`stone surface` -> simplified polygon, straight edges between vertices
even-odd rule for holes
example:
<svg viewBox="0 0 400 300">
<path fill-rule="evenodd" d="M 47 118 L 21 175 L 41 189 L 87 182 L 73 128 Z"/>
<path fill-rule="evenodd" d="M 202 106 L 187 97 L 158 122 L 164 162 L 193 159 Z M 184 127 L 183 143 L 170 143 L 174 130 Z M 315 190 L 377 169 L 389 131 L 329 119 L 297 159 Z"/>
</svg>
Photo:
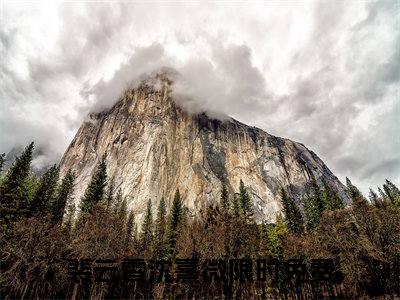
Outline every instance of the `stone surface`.
<svg viewBox="0 0 400 300">
<path fill-rule="evenodd" d="M 256 221 L 273 222 L 282 208 L 279 195 L 280 188 L 284 187 L 297 200 L 308 185 L 313 175 L 321 185 L 322 177 L 346 200 L 345 188 L 320 159 L 303 145 L 290 140 L 273 136 L 260 129 L 248 126 L 230 118 L 223 121 L 209 118 L 206 114 L 191 114 L 186 112 L 175 103 L 171 96 L 171 89 L 169 80 L 158 77 L 143 83 L 136 89 L 128 90 L 112 108 L 102 113 L 90 114 L 79 130 L 61 160 L 61 175 L 71 168 L 77 173 L 77 183 L 75 189 L 75 201 L 78 203 L 90 179 L 92 173 L 105 151 L 108 153 L 108 170 L 109 180 L 114 180 L 116 188 L 121 190 L 126 197 L 130 208 L 141 218 L 145 210 L 148 199 L 152 199 L 153 208 L 156 209 L 161 198 L 165 198 L 169 207 L 176 189 L 179 189 L 186 205 L 194 216 L 202 206 L 219 201 L 222 180 L 226 182 L 231 195 L 238 191 L 240 178 L 245 183 L 254 201 Z"/>
</svg>

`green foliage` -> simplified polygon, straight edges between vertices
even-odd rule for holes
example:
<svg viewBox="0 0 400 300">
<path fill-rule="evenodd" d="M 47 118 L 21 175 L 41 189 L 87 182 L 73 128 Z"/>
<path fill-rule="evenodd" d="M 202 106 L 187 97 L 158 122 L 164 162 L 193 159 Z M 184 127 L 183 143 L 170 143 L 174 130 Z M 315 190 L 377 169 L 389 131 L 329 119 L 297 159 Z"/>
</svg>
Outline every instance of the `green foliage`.
<svg viewBox="0 0 400 300">
<path fill-rule="evenodd" d="M 386 181 L 384 185 L 383 184 L 383 188 L 385 192 L 387 197 L 390 201 L 395 207 L 400 207 L 400 191 L 393 183 L 386 179 Z"/>
<path fill-rule="evenodd" d="M 164 197 L 162 197 L 159 204 L 157 212 L 157 215 L 155 227 L 155 255 L 158 257 L 163 257 L 164 255 L 164 250 L 165 246 L 164 243 L 166 227 L 166 206 L 165 202 Z"/>
<path fill-rule="evenodd" d="M 311 182 L 311 195 L 314 199 L 317 209 L 320 215 L 321 215 L 323 210 L 324 210 L 324 201 L 323 196 L 319 187 L 314 177 Z M 327 202 L 330 202 L 328 199 Z"/>
<path fill-rule="evenodd" d="M 54 164 L 50 169 L 45 172 L 40 181 L 38 189 L 37 189 L 34 197 L 30 204 L 30 209 L 28 214 L 38 216 L 43 216 L 50 212 L 51 207 L 50 207 L 55 200 L 56 199 L 57 183 L 59 179 L 59 168 Z"/>
<path fill-rule="evenodd" d="M 222 184 L 221 194 L 220 203 L 222 208 L 226 210 L 228 210 L 230 208 L 230 204 L 228 191 L 225 183 Z"/>
<path fill-rule="evenodd" d="M 318 209 L 313 200 L 315 199 L 308 193 L 306 193 L 302 195 L 302 200 L 304 207 L 305 222 L 306 228 L 307 230 L 311 230 L 313 229 L 319 224 L 320 216 Z"/>
<path fill-rule="evenodd" d="M 282 258 L 283 253 L 282 242 L 283 238 L 285 237 L 288 232 L 283 219 L 281 215 L 277 215 L 277 220 L 275 224 L 262 224 L 260 229 L 261 239 L 261 250 L 265 250 L 261 254 L 275 259 Z"/>
<path fill-rule="evenodd" d="M 183 203 L 180 194 L 179 189 L 177 189 L 174 197 L 171 209 L 168 230 L 166 240 L 166 256 L 171 259 L 175 258 L 177 253 L 176 248 L 177 239 L 178 235 L 178 226 L 183 219 L 184 209 Z"/>
<path fill-rule="evenodd" d="M 325 180 L 322 180 L 323 187 L 322 196 L 321 194 L 324 211 L 325 210 L 333 210 L 342 209 L 344 208 L 344 204 L 342 200 L 339 196 L 336 191 L 334 191 L 332 187 L 330 185 L 329 186 Z"/>
<path fill-rule="evenodd" d="M 242 215 L 246 218 L 251 218 L 253 215 L 254 214 L 253 209 L 253 204 L 250 195 L 249 195 L 245 186 L 242 180 L 240 180 L 239 191 L 239 199 L 240 207 Z"/>
<path fill-rule="evenodd" d="M 151 199 L 149 199 L 147 204 L 147 208 L 145 213 L 143 222 L 142 226 L 141 239 L 141 247 L 142 253 L 146 254 L 145 255 L 150 253 L 152 249 L 153 237 L 153 221 L 152 208 Z"/>
<path fill-rule="evenodd" d="M 304 222 L 300 210 L 293 200 L 286 192 L 282 187 L 281 192 L 281 197 L 283 206 L 283 210 L 285 215 L 285 219 L 286 225 L 288 229 L 291 233 L 297 234 L 301 234 L 304 230 Z"/>
<path fill-rule="evenodd" d="M 306 229 L 311 230 L 318 226 L 324 209 L 324 203 L 326 206 L 331 205 L 331 198 L 322 198 L 323 196 L 320 191 L 320 190 L 314 178 L 312 184 L 311 193 L 308 193 L 303 196 L 304 209 L 306 221 Z M 326 197 L 329 197 L 329 190 L 325 190 Z"/>
<path fill-rule="evenodd" d="M 376 204 L 377 204 L 379 198 L 377 194 L 374 190 L 370 188 L 369 193 L 369 199 L 371 203 Z"/>
<path fill-rule="evenodd" d="M 79 224 L 74 226 L 75 205 L 71 202 L 75 175 L 69 170 L 55 193 L 53 189 L 57 171 L 52 166 L 39 181 L 28 169 L 22 182 L 22 189 L 26 192 L 19 194 L 27 199 L 39 198 L 52 199 L 51 211 L 53 219 L 32 217 L 24 219 L 25 213 L 13 222 L 10 236 L 4 234 L 10 224 L 0 223 L 2 231 L 0 253 L 1 262 L 0 292 L 4 299 L 93 298 L 146 298 L 172 299 L 179 298 L 172 287 L 165 283 L 140 287 L 135 286 L 128 291 L 113 283 L 89 287 L 78 285 L 71 287 L 66 273 L 65 262 L 68 258 L 90 257 L 94 260 L 110 256 L 120 262 L 127 257 L 142 257 L 148 259 L 195 257 L 202 261 L 209 259 L 249 258 L 266 257 L 281 259 L 300 257 L 308 262 L 314 258 L 339 257 L 339 270 L 344 273 L 344 281 L 339 285 L 325 289 L 323 295 L 313 290 L 309 293 L 309 285 L 301 285 L 298 290 L 306 298 L 362 298 L 371 295 L 385 296 L 394 294 L 397 288 L 394 281 L 395 259 L 400 251 L 400 209 L 396 203 L 400 191 L 392 182 L 386 181 L 378 196 L 374 191 L 370 199 L 386 200 L 380 205 L 370 205 L 357 195 L 354 206 L 343 208 L 333 190 L 323 182 L 324 189 L 318 190 L 315 185 L 305 202 L 305 210 L 316 214 L 312 232 L 303 232 L 303 220 L 299 209 L 292 198 L 282 189 L 282 201 L 286 218 L 278 216 L 275 224 L 256 225 L 253 221 L 243 217 L 233 218 L 231 212 L 222 210 L 220 206 L 210 207 L 203 212 L 200 218 L 185 218 L 186 209 L 177 190 L 168 216 L 165 201 L 161 198 L 154 226 L 150 201 L 149 201 L 138 242 L 137 225 L 132 210 L 127 217 L 127 205 L 120 189 L 109 205 L 113 209 L 106 209 L 104 203 L 96 202 L 90 214 L 83 214 Z M 197 285 L 185 291 L 187 298 L 222 299 L 253 299 L 260 298 L 258 283 L 239 284 L 231 290 L 213 283 Z M 272 299 L 288 298 L 288 293 L 283 295 L 282 291 L 290 291 L 290 297 L 298 297 L 295 290 L 281 279 L 282 272 L 278 271 L 278 285 L 271 284 L 270 277 L 262 284 Z M 238 215 L 243 216 L 245 188 L 243 184 L 241 190 L 232 201 Z M 62 226 L 54 226 L 55 219 Z M 154 244 L 154 251 L 148 246 Z M 44 210 L 34 208 L 39 212 Z"/>
<path fill-rule="evenodd" d="M 72 198 L 75 179 L 76 178 L 75 174 L 72 170 L 68 170 L 61 183 L 58 189 L 56 197 L 52 203 L 51 208 L 52 215 L 53 221 L 57 223 L 61 223 L 66 209 L 67 204 L 71 203 L 73 199 Z"/>
<path fill-rule="evenodd" d="M 119 188 L 116 195 L 114 200 L 113 201 L 113 205 L 112 203 L 111 207 L 117 213 L 121 206 L 123 201 L 122 190 Z"/>
<path fill-rule="evenodd" d="M 92 210 L 97 203 L 103 201 L 107 179 L 107 166 L 106 164 L 107 154 L 104 154 L 99 165 L 98 166 L 89 184 L 81 201 L 81 206 L 80 208 L 82 212 L 92 212 Z"/>
<path fill-rule="evenodd" d="M 120 220 L 121 220 L 124 224 L 127 218 L 127 202 L 125 197 L 118 203 L 120 203 L 119 207 L 117 209 L 117 215 L 119 219 Z"/>
<path fill-rule="evenodd" d="M 353 203 L 358 201 L 360 198 L 364 198 L 363 197 L 361 193 L 356 186 L 353 185 L 351 181 L 348 177 L 346 177 L 346 181 L 347 191 L 350 198 L 353 202 Z"/>
<path fill-rule="evenodd" d="M 179 189 L 177 189 L 173 200 L 171 211 L 170 226 L 171 228 L 176 230 L 177 227 L 182 218 L 183 210 L 184 207 L 183 204 L 180 194 Z"/>
<path fill-rule="evenodd" d="M 233 212 L 235 217 L 239 217 L 241 214 L 241 210 L 240 199 L 239 194 L 235 193 L 233 198 L 232 201 L 232 206 Z"/>
<path fill-rule="evenodd" d="M 63 228 L 66 235 L 69 236 L 70 236 L 73 228 L 74 220 L 76 209 L 76 208 L 75 204 L 71 202 L 72 203 L 67 203 L 66 208 L 65 220 Z"/>
<path fill-rule="evenodd" d="M 283 296 L 280 284 L 286 284 L 278 277 L 278 287 L 271 283 L 269 278 L 262 284 L 270 297 L 276 299 L 299 296 L 295 293 L 301 291 L 301 298 L 335 298 L 356 299 L 368 296 L 387 296 L 397 293 L 395 268 L 400 247 L 399 235 L 400 229 L 399 189 L 387 180 L 378 194 L 371 190 L 370 195 L 371 202 L 378 205 L 369 205 L 358 190 L 349 182 L 347 187 L 355 205 L 345 207 L 333 189 L 324 182 L 321 191 L 314 181 L 308 199 L 304 199 L 304 209 L 308 223 L 312 218 L 312 232 L 304 232 L 302 215 L 294 200 L 282 189 L 281 193 L 285 216 L 285 221 L 279 215 L 275 224 L 256 225 L 253 220 L 242 217 L 233 218 L 231 212 L 222 210 L 223 205 L 206 209 L 199 218 L 188 218 L 179 191 L 175 195 L 169 215 L 167 215 L 165 200 L 161 199 L 154 225 L 150 200 L 148 204 L 138 242 L 137 225 L 132 210 L 127 217 L 127 204 L 120 189 L 112 201 L 108 201 L 112 183 L 105 192 L 106 168 L 97 168 L 104 171 L 102 176 L 94 174 L 92 180 L 97 176 L 102 187 L 101 197 L 96 197 L 90 214 L 83 214 L 79 224 L 74 226 L 75 205 L 72 198 L 75 175 L 69 170 L 56 190 L 58 171 L 54 165 L 39 180 L 29 171 L 33 145 L 32 143 L 14 163 L 1 184 L 0 255 L 1 264 L 0 293 L 4 299 L 94 298 L 144 298 L 173 299 L 178 298 L 175 287 L 164 283 L 142 287 L 134 286 L 128 291 L 113 283 L 89 287 L 81 285 L 71 286 L 66 273 L 65 261 L 70 258 L 90 257 L 94 260 L 111 256 L 120 262 L 127 257 L 142 257 L 149 259 L 195 257 L 202 261 L 209 259 L 249 258 L 266 257 L 284 259 L 301 257 L 308 261 L 317 258 L 339 257 L 339 269 L 344 275 L 342 283 L 333 287 L 329 286 L 321 292 L 309 289 L 309 284 L 301 285 L 296 291 L 288 284 Z M 210 284 L 200 284 L 187 289 L 185 298 L 224 299 L 261 299 L 259 282 L 234 285 L 232 290 L 214 283 Z M 246 189 L 241 181 L 239 192 L 232 201 L 233 207 L 238 216 L 248 216 Z M 51 206 L 52 219 L 40 217 L 49 202 Z M 16 216 L 12 222 L 4 222 L 4 212 Z M 28 203 L 36 214 L 26 219 Z M 108 210 L 100 199 L 108 203 Z M 8 193 L 17 190 L 17 195 Z M 55 221 L 62 226 L 54 226 Z"/>
<path fill-rule="evenodd" d="M 378 188 L 378 192 L 383 202 L 384 201 L 389 201 L 387 195 L 382 190 L 379 186 Z"/>
<path fill-rule="evenodd" d="M 107 209 L 109 209 L 113 206 L 115 189 L 115 183 L 112 179 L 108 186 L 106 198 L 105 196 L 106 204 Z"/>
<path fill-rule="evenodd" d="M 0 156 L 0 175 L 3 170 L 3 168 L 5 161 L 5 153 L 2 153 Z"/>
<path fill-rule="evenodd" d="M 29 146 L 26 147 L 22 154 L 18 157 L 16 159 L 8 171 L 0 188 L 0 210 L 2 217 L 10 221 L 16 220 L 28 212 L 28 209 L 30 201 L 30 194 L 32 194 L 32 190 L 30 190 L 31 185 L 29 181 L 30 177 L 30 168 L 32 159 L 32 155 L 34 147 L 33 141 Z"/>
</svg>

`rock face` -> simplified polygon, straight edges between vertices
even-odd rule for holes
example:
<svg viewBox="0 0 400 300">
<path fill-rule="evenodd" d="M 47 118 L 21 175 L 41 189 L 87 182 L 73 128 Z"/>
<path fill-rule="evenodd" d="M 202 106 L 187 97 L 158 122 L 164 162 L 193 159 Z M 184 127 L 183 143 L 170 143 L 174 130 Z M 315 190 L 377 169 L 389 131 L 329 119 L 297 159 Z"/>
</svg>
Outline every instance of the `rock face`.
<svg viewBox="0 0 400 300">
<path fill-rule="evenodd" d="M 140 218 L 144 212 L 148 199 L 152 199 L 153 209 L 157 207 L 162 196 L 170 206 L 175 190 L 179 189 L 186 205 L 191 213 L 195 214 L 205 205 L 218 202 L 220 198 L 221 183 L 225 182 L 231 195 L 238 191 L 240 179 L 245 183 L 253 200 L 256 221 L 274 222 L 276 216 L 282 209 L 278 190 L 283 186 L 297 201 L 309 184 L 313 175 L 320 185 L 323 179 L 345 199 L 344 187 L 340 182 L 317 156 L 303 145 L 290 140 L 273 136 L 260 129 L 248 126 L 230 118 L 224 121 L 209 118 L 206 114 L 189 114 L 177 105 L 171 97 L 171 86 L 168 80 L 157 77 L 151 81 L 143 82 L 138 88 L 127 91 L 109 111 L 89 115 L 88 120 L 83 123 L 61 160 L 61 175 L 71 168 L 77 173 L 77 183 L 75 187 L 75 200 L 79 201 L 102 155 L 107 151 L 108 156 L 107 163 L 109 180 L 114 180 L 115 185 L 127 199 L 128 205 Z"/>
</svg>

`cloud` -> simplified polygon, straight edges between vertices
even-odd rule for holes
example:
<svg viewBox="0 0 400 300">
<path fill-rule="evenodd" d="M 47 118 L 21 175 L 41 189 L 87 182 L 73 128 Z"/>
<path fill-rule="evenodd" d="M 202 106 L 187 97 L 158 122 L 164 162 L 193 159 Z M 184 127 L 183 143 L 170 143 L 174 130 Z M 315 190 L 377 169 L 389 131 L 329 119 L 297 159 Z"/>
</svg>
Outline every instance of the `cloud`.
<svg viewBox="0 0 400 300">
<path fill-rule="evenodd" d="M 308 1 L 292 3 L 261 2 L 257 3 L 196 3 L 182 4 L 166 2 L 142 3 L 50 2 L 45 5 L 4 2 L 0 32 L 1 75 L 0 151 L 7 152 L 13 148 L 25 145 L 33 138 L 40 146 L 41 152 L 52 162 L 60 157 L 88 112 L 102 110 L 112 105 L 126 87 L 137 84 L 142 76 L 164 68 L 174 70 L 176 77 L 174 95 L 185 108 L 194 112 L 207 111 L 218 117 L 228 115 L 277 135 L 300 141 L 316 152 L 341 179 L 348 176 L 366 192 L 369 186 L 377 187 L 387 177 L 396 184 L 400 183 L 398 117 L 399 113 L 400 48 L 399 7 L 397 1 L 359 2 L 345 2 Z"/>
</svg>

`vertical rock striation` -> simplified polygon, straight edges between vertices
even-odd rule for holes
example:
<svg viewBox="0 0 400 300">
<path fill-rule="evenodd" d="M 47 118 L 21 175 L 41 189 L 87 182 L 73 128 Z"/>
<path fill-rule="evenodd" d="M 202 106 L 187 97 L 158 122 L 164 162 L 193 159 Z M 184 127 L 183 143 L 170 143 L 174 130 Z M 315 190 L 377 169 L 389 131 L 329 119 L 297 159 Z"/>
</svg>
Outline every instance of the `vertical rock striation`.
<svg viewBox="0 0 400 300">
<path fill-rule="evenodd" d="M 71 168 L 77 173 L 77 179 L 75 200 L 79 201 L 89 181 L 93 171 L 105 151 L 108 153 L 108 168 L 109 180 L 114 180 L 115 185 L 127 198 L 129 206 L 139 217 L 144 213 L 148 199 L 152 199 L 154 209 L 163 196 L 169 205 L 174 193 L 178 187 L 187 206 L 192 214 L 196 214 L 203 205 L 219 201 L 222 181 L 226 183 L 231 195 L 238 191 L 240 178 L 248 187 L 254 203 L 256 221 L 273 221 L 282 208 L 278 191 L 283 187 L 297 200 L 308 186 L 313 176 L 320 185 L 322 178 L 345 199 L 345 188 L 320 159 L 303 145 L 290 140 L 273 136 L 260 129 L 248 126 L 229 117 L 224 121 L 209 118 L 206 114 L 191 114 L 186 112 L 173 101 L 170 88 L 171 84 L 165 77 L 158 76 L 143 82 L 138 88 L 126 91 L 119 101 L 108 111 L 100 113 L 92 113 L 82 125 L 62 158 L 61 169 L 62 174 Z"/>
</svg>

